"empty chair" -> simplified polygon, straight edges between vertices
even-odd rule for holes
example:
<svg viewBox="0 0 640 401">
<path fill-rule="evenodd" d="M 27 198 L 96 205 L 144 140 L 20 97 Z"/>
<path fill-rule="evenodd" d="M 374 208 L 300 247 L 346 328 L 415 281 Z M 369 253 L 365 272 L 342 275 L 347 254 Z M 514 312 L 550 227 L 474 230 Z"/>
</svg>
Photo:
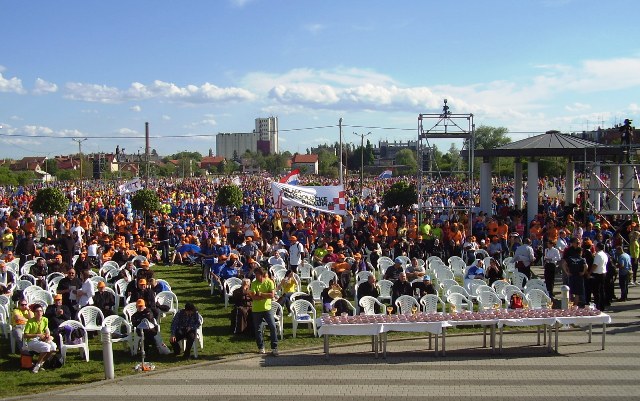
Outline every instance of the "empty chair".
<svg viewBox="0 0 640 401">
<path fill-rule="evenodd" d="M 503 289 L 510 283 L 504 280 L 495 280 L 491 285 L 491 286 L 494 290 L 498 296 L 502 297 L 503 295 Z"/>
<path fill-rule="evenodd" d="M 474 293 L 472 294 L 472 298 L 477 299 L 477 298 L 481 292 L 490 292 L 496 294 L 493 288 L 485 284 L 483 285 L 479 285 L 474 287 Z"/>
<path fill-rule="evenodd" d="M 78 318 L 79 320 L 87 331 L 97 331 L 99 332 L 102 326 L 102 322 L 104 321 L 104 316 L 101 310 L 94 306 L 86 306 L 78 311 Z"/>
<path fill-rule="evenodd" d="M 439 264 L 444 265 L 444 263 L 440 257 L 436 256 L 431 256 L 426 259 L 427 266 L 428 268 L 432 268 L 431 265 L 434 264 Z"/>
<path fill-rule="evenodd" d="M 227 308 L 229 303 L 229 302 L 230 297 L 231 299 L 232 293 L 231 287 L 234 287 L 242 284 L 242 280 L 236 277 L 232 277 L 230 278 L 229 278 L 224 281 L 223 290 L 224 302 L 225 308 Z"/>
<path fill-rule="evenodd" d="M 326 271 L 321 274 L 318 278 L 318 280 L 322 282 L 329 288 L 329 284 L 330 280 L 334 280 L 334 282 L 338 282 L 338 278 L 336 273 L 332 271 Z"/>
<path fill-rule="evenodd" d="M 0 328 L 2 331 L 3 336 L 4 336 L 6 340 L 9 336 L 13 337 L 11 333 L 12 329 L 12 327 L 9 320 L 8 312 L 5 306 L 6 305 L 0 304 Z M 12 354 L 14 351 L 14 349 L 12 349 Z"/>
<path fill-rule="evenodd" d="M 482 291 L 477 295 L 478 304 L 478 308 L 480 311 L 494 309 L 498 309 L 502 307 L 502 301 L 496 293 L 492 291 Z"/>
<path fill-rule="evenodd" d="M 111 335 L 110 338 L 112 343 L 125 343 L 131 355 L 135 354 L 134 353 L 133 348 L 133 342 L 132 329 L 131 324 L 121 317 L 116 315 L 112 315 L 105 318 L 102 325 L 103 327 L 107 327 L 108 330 Z"/>
<path fill-rule="evenodd" d="M 54 303 L 53 295 L 48 291 L 40 289 L 39 290 L 35 290 L 29 293 L 27 300 L 30 304 L 37 302 L 41 304 L 45 304 L 44 308 L 46 309 L 46 306 L 51 305 Z"/>
<path fill-rule="evenodd" d="M 313 274 L 316 279 L 317 279 L 323 272 L 328 271 L 331 269 L 327 269 L 323 264 L 322 266 L 318 266 L 313 269 Z"/>
<path fill-rule="evenodd" d="M 31 274 L 27 273 L 23 274 L 19 277 L 19 280 L 26 280 L 30 282 L 34 285 L 37 285 L 37 278 Z"/>
<path fill-rule="evenodd" d="M 445 305 L 441 298 L 434 294 L 428 294 L 419 299 L 419 303 L 422 307 L 422 311 L 425 313 L 437 313 L 439 304 L 442 312 L 446 311 L 445 310 Z"/>
<path fill-rule="evenodd" d="M 450 312 L 460 312 L 464 310 L 471 311 L 473 310 L 472 304 L 470 299 L 464 295 L 460 293 L 452 293 L 447 296 L 447 302 L 450 307 Z"/>
<path fill-rule="evenodd" d="M 357 273 L 355 279 L 356 284 L 368 280 L 368 277 L 373 276 L 373 273 L 369 271 L 361 271 Z"/>
<path fill-rule="evenodd" d="M 458 285 L 459 285 L 457 281 L 455 280 L 447 279 L 439 282 L 440 292 L 442 295 L 446 294 L 448 290 L 451 286 Z"/>
<path fill-rule="evenodd" d="M 412 308 L 416 307 L 416 310 L 419 310 L 420 306 L 418 301 L 412 296 L 406 295 L 402 295 L 396 299 L 394 304 L 395 304 L 397 314 L 408 314 L 412 313 Z"/>
<path fill-rule="evenodd" d="M 477 287 L 486 285 L 485 281 L 481 279 L 473 278 L 475 279 L 466 279 L 464 285 L 465 288 L 469 294 L 473 297 L 475 296 L 476 290 Z"/>
<path fill-rule="evenodd" d="M 271 265 L 278 265 L 285 266 L 285 262 L 284 259 L 273 256 L 272 256 L 268 259 L 268 263 Z"/>
<path fill-rule="evenodd" d="M 379 301 L 375 298 L 370 296 L 363 296 L 359 301 L 359 305 L 362 309 L 365 315 L 386 314 L 385 313 L 386 306 Z M 379 308 L 380 312 L 378 313 L 375 312 L 376 304 Z"/>
<path fill-rule="evenodd" d="M 79 321 L 73 320 L 68 320 L 60 324 L 60 328 L 68 327 L 72 332 L 77 329 L 84 334 L 79 338 L 78 343 L 69 343 L 68 339 L 66 339 L 63 333 L 67 330 L 60 330 L 59 334 L 60 344 L 60 348 L 61 354 L 63 361 L 66 361 L 66 354 L 69 349 L 81 349 L 81 355 L 83 355 L 86 362 L 88 362 L 89 358 L 88 333 L 84 326 Z"/>
<path fill-rule="evenodd" d="M 392 282 L 388 280 L 381 280 L 376 283 L 376 285 L 379 289 L 379 293 L 378 300 L 383 301 L 383 300 L 387 300 L 390 304 L 392 297 L 392 292 L 393 282 Z"/>
<path fill-rule="evenodd" d="M 303 324 L 305 323 L 312 326 L 314 336 L 317 336 L 316 318 L 316 311 L 314 305 L 307 301 L 299 299 L 291 303 L 292 328 L 293 338 L 296 338 L 297 328 L 299 324 Z"/>
<path fill-rule="evenodd" d="M 465 288 L 459 285 L 453 285 L 448 288 L 448 290 L 444 293 L 445 297 L 445 299 L 449 295 L 454 293 L 458 293 L 463 295 L 467 298 L 470 298 L 470 295 Z"/>
<path fill-rule="evenodd" d="M 137 311 L 136 302 L 132 302 L 124 306 L 123 311 L 123 315 L 126 320 L 130 323 L 131 323 L 131 316 Z"/>
<path fill-rule="evenodd" d="M 277 302 L 271 302 L 271 311 L 274 317 L 274 319 L 278 333 L 281 339 L 284 339 L 283 335 L 284 319 L 284 315 L 282 306 Z M 266 326 L 266 324 L 262 326 L 263 331 Z"/>
<path fill-rule="evenodd" d="M 444 269 L 437 269 L 433 272 L 435 272 L 435 276 L 438 282 L 440 282 L 444 280 L 454 280 L 455 278 L 454 274 L 452 271 L 445 267 Z"/>
<path fill-rule="evenodd" d="M 31 294 L 42 290 L 42 288 L 36 285 L 29 285 L 23 289 L 23 297 L 28 301 Z"/>
<path fill-rule="evenodd" d="M 304 292 L 299 291 L 295 291 L 297 292 L 292 293 L 290 297 L 290 298 L 291 301 L 295 301 L 299 297 L 304 296 L 308 296 L 308 294 Z"/>
<path fill-rule="evenodd" d="M 511 276 L 511 283 L 516 286 L 522 291 L 524 288 L 525 283 L 527 279 L 526 275 L 517 271 L 514 271 Z"/>
<path fill-rule="evenodd" d="M 540 289 L 534 288 L 525 293 L 525 297 L 527 304 L 530 309 L 552 309 L 552 302 L 551 298 L 547 295 L 545 291 Z"/>
<path fill-rule="evenodd" d="M 299 268 L 298 269 L 300 280 L 307 283 L 313 280 L 313 269 L 312 265 L 307 262 L 305 262 L 297 267 Z"/>
<path fill-rule="evenodd" d="M 534 289 L 538 289 L 543 291 L 548 296 L 549 296 L 548 291 L 545 284 L 544 280 L 538 279 L 531 279 L 526 282 L 523 293 L 527 294 L 530 290 Z"/>
<path fill-rule="evenodd" d="M 324 282 L 317 280 L 313 280 L 308 284 L 307 288 L 309 293 L 313 298 L 315 303 L 321 303 L 321 296 L 323 289 L 328 288 L 328 287 Z"/>
</svg>

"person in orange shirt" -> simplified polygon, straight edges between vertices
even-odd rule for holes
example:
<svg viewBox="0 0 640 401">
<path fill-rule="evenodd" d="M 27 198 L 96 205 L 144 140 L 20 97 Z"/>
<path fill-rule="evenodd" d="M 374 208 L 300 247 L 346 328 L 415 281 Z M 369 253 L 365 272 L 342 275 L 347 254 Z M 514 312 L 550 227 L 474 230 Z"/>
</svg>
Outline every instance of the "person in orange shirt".
<svg viewBox="0 0 640 401">
<path fill-rule="evenodd" d="M 351 269 L 352 267 L 350 263 L 346 262 L 345 255 L 339 253 L 337 262 L 335 262 L 332 268 L 337 275 L 339 280 L 340 286 L 347 291 L 350 282 L 351 276 Z"/>
<path fill-rule="evenodd" d="M 398 225 L 395 216 L 391 216 L 391 221 L 389 221 L 387 226 L 388 228 L 388 238 L 391 239 L 395 239 L 397 236 L 397 229 Z"/>
<path fill-rule="evenodd" d="M 509 231 L 509 227 L 506 222 L 501 218 L 498 222 L 497 234 L 503 249 L 503 256 L 509 254 L 509 248 L 508 239 Z"/>
</svg>

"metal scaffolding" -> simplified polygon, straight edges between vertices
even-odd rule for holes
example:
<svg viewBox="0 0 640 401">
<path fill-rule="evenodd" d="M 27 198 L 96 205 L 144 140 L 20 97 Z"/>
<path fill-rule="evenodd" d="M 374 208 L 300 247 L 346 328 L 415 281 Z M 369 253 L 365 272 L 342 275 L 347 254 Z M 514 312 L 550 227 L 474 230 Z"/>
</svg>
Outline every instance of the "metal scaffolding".
<svg viewBox="0 0 640 401">
<path fill-rule="evenodd" d="M 418 164 L 417 178 L 418 202 L 419 208 L 418 215 L 419 225 L 422 220 L 422 214 L 427 210 L 425 203 L 427 194 L 426 190 L 432 182 L 434 175 L 441 179 L 443 175 L 434 157 L 433 147 L 429 143 L 429 139 L 463 139 L 464 141 L 461 153 L 462 159 L 467 162 L 467 169 L 460 168 L 446 172 L 451 175 L 463 175 L 467 177 L 467 185 L 469 192 L 469 196 L 464 205 L 449 205 L 446 210 L 455 212 L 463 210 L 469 212 L 469 232 L 470 234 L 473 222 L 471 215 L 474 204 L 474 163 L 475 127 L 473 114 L 457 114 L 451 112 L 447 103 L 445 98 L 442 113 L 426 113 L 418 115 L 418 144 L 417 148 Z M 428 211 L 434 211 L 432 206 Z"/>
</svg>

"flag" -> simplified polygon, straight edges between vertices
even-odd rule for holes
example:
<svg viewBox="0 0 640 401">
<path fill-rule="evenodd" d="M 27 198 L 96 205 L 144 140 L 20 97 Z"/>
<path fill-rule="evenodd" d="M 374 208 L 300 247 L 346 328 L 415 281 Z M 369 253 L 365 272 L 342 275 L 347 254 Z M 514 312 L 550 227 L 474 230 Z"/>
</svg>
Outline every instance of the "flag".
<svg viewBox="0 0 640 401">
<path fill-rule="evenodd" d="M 294 169 L 296 170 L 293 170 L 287 175 L 280 180 L 279 183 L 287 184 L 292 185 L 298 185 L 299 183 L 299 176 L 300 172 L 299 169 Z"/>
<path fill-rule="evenodd" d="M 294 186 L 281 183 L 271 182 L 272 195 L 277 209 L 291 206 L 304 207 L 324 212 L 341 215 L 346 214 L 346 196 L 343 186 Z"/>
<path fill-rule="evenodd" d="M 133 193 L 143 188 L 143 184 L 139 177 L 132 180 L 127 182 L 126 182 L 118 187 L 118 188 L 120 195 L 122 195 L 128 193 Z"/>
<path fill-rule="evenodd" d="M 390 170 L 384 170 L 378 177 L 378 179 L 382 179 L 391 178 L 392 176 L 392 171 Z"/>
</svg>

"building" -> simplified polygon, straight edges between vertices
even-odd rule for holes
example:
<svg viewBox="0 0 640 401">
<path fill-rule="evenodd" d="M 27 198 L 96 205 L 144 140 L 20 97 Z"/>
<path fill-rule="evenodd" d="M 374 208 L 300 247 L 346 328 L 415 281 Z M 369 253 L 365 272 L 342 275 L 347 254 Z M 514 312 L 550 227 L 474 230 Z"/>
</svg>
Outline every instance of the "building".
<svg viewBox="0 0 640 401">
<path fill-rule="evenodd" d="M 292 159 L 291 164 L 291 169 L 300 169 L 301 173 L 306 174 L 318 174 L 319 163 L 319 159 L 317 154 L 304 154 L 306 155 L 299 154 L 295 154 Z"/>
<path fill-rule="evenodd" d="M 199 168 L 202 169 L 209 170 L 216 169 L 221 165 L 225 166 L 224 165 L 226 164 L 226 160 L 224 157 L 220 156 L 206 156 L 201 159 L 201 160 L 199 164 Z"/>
<path fill-rule="evenodd" d="M 221 156 L 229 160 L 241 157 L 247 150 L 254 153 L 259 151 L 263 154 L 275 154 L 279 152 L 278 147 L 278 121 L 277 117 L 269 117 L 267 118 L 259 118 L 255 119 L 255 128 L 253 132 L 249 133 L 218 133 L 216 136 L 216 156 Z"/>
</svg>

